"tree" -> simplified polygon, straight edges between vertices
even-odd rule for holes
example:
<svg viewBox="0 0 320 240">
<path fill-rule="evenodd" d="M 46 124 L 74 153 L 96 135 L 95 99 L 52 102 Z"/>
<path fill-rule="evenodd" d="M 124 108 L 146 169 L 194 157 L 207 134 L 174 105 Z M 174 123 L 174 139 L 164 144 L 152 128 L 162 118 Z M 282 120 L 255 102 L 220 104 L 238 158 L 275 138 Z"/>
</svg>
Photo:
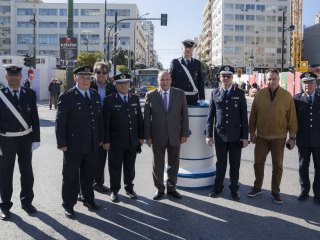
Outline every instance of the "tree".
<svg viewBox="0 0 320 240">
<path fill-rule="evenodd" d="M 104 57 L 103 52 L 99 51 L 95 52 L 81 52 L 77 57 L 77 67 L 87 65 L 93 67 L 95 63 L 95 62 L 99 61 L 103 61 Z"/>
</svg>

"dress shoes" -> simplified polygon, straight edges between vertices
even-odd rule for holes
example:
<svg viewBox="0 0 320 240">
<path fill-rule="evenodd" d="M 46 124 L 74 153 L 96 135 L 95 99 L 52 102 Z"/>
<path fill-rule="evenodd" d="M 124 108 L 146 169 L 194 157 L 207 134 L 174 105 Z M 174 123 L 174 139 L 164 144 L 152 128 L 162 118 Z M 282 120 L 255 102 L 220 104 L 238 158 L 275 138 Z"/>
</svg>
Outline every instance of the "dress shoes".
<svg viewBox="0 0 320 240">
<path fill-rule="evenodd" d="M 99 206 L 94 203 L 96 202 L 84 202 L 83 205 L 88 208 L 89 211 L 96 211 L 100 209 L 100 207 Z"/>
<path fill-rule="evenodd" d="M 4 221 L 8 220 L 10 217 L 10 211 L 6 210 L 0 210 L 0 219 Z"/>
<path fill-rule="evenodd" d="M 167 194 L 177 199 L 181 199 L 182 197 L 180 193 L 175 190 L 173 191 L 167 192 Z"/>
<path fill-rule="evenodd" d="M 100 193 L 106 193 L 110 191 L 111 190 L 107 187 L 103 185 L 98 184 L 94 184 L 93 187 L 94 190 Z"/>
<path fill-rule="evenodd" d="M 129 190 L 131 191 L 126 191 L 126 195 L 127 195 L 132 199 L 137 199 L 137 195 L 134 190 Z"/>
<path fill-rule="evenodd" d="M 119 202 L 118 194 L 114 192 L 111 192 L 110 198 L 112 202 Z"/>
<path fill-rule="evenodd" d="M 217 191 L 215 190 L 209 193 L 209 197 L 216 198 L 218 198 L 222 192 L 223 191 Z"/>
<path fill-rule="evenodd" d="M 74 219 L 75 215 L 75 213 L 73 209 L 65 209 L 65 215 L 67 218 Z"/>
<path fill-rule="evenodd" d="M 153 200 L 159 200 L 163 198 L 164 196 L 164 192 L 158 191 L 157 190 L 153 197 Z"/>
<path fill-rule="evenodd" d="M 34 214 L 38 211 L 37 210 L 32 204 L 23 204 L 22 207 L 23 211 L 24 210 L 29 214 Z"/>
<path fill-rule="evenodd" d="M 298 197 L 299 202 L 300 201 L 304 201 L 308 199 L 309 195 L 308 193 L 301 192 L 299 196 Z"/>
<path fill-rule="evenodd" d="M 240 194 L 238 190 L 236 191 L 232 191 L 231 194 L 233 200 L 239 201 L 240 199 Z"/>
</svg>

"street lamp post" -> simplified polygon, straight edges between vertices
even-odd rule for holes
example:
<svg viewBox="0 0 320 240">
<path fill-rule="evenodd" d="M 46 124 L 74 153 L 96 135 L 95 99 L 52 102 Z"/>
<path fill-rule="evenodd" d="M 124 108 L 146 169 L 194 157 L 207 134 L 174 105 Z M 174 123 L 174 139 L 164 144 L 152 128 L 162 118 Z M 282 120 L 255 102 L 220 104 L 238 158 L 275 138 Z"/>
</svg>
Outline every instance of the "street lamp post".
<svg viewBox="0 0 320 240">
<path fill-rule="evenodd" d="M 290 25 L 290 26 L 286 28 L 285 25 L 285 14 L 287 10 L 287 8 L 285 7 L 282 12 L 282 37 L 281 54 L 281 72 L 283 72 L 284 64 L 284 51 L 285 37 L 284 35 L 285 31 L 289 31 L 290 32 L 294 30 L 295 28 L 295 26 L 294 25 Z"/>
<path fill-rule="evenodd" d="M 80 32 L 87 35 L 86 36 L 85 38 L 84 36 L 84 42 L 86 46 L 86 53 L 88 53 L 88 46 L 89 42 L 88 35 L 93 32 L 89 30 L 84 30 Z"/>
</svg>

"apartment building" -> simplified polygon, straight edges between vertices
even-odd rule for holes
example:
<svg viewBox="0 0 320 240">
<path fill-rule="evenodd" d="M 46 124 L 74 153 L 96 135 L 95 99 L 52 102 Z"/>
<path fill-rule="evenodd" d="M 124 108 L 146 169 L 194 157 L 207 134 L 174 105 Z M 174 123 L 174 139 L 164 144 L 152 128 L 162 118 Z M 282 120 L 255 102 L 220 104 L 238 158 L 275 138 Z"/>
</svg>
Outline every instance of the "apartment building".
<svg viewBox="0 0 320 240">
<path fill-rule="evenodd" d="M 212 0 L 208 0 L 208 1 L 203 12 L 203 24 L 201 40 L 201 57 L 200 55 L 201 60 L 209 65 L 213 64 L 212 63 Z"/>
<path fill-rule="evenodd" d="M 282 25 L 284 20 L 285 29 L 290 25 L 290 0 L 245 0 L 241 1 L 233 0 L 212 0 L 211 10 L 212 26 L 212 65 L 217 66 L 227 64 L 236 67 L 244 67 L 251 65 L 258 71 L 270 68 L 280 68 L 282 60 L 281 53 L 282 45 L 283 41 L 282 36 Z M 288 68 L 290 56 L 290 32 L 284 31 L 284 68 Z M 283 19 L 283 11 L 285 17 Z"/>
</svg>

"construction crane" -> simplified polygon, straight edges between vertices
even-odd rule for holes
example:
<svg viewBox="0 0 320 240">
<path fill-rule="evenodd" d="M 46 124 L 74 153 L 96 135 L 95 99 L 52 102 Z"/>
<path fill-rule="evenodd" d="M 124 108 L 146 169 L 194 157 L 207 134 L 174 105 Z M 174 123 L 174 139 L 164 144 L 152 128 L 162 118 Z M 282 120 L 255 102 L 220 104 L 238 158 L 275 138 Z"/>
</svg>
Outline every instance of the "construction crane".
<svg viewBox="0 0 320 240">
<path fill-rule="evenodd" d="M 302 53 L 302 1 L 304 0 L 291 0 L 291 21 L 295 28 L 291 35 L 291 52 L 290 50 L 291 56 L 291 66 L 295 67 L 296 71 L 300 71 L 300 65 Z"/>
</svg>

